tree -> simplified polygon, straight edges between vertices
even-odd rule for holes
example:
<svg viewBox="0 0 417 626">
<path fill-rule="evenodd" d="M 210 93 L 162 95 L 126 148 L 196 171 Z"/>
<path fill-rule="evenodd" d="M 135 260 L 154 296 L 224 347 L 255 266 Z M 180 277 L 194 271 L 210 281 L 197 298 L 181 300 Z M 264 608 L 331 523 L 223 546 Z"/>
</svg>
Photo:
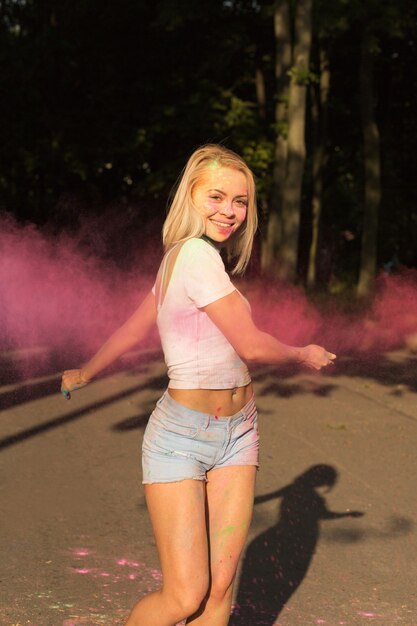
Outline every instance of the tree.
<svg viewBox="0 0 417 626">
<path fill-rule="evenodd" d="M 289 90 L 287 164 L 282 199 L 281 223 L 282 227 L 281 242 L 279 254 L 278 276 L 282 279 L 294 281 L 297 273 L 298 249 L 303 174 L 306 155 L 305 134 L 306 104 L 307 85 L 310 78 L 310 71 L 309 67 L 312 32 L 312 0 L 298 0 L 296 9 L 294 59 L 291 71 L 291 78 Z"/>
<path fill-rule="evenodd" d="M 277 260 L 279 253 L 282 231 L 282 198 L 287 166 L 288 103 L 289 89 L 289 72 L 292 61 L 292 51 L 290 9 L 288 0 L 275 0 L 274 8 L 275 60 L 274 66 L 275 82 L 275 144 L 273 170 L 271 189 L 269 203 L 269 211 L 266 237 L 262 247 L 262 256 L 261 263 L 263 271 L 271 273 L 277 273 Z"/>
<path fill-rule="evenodd" d="M 381 196 L 380 136 L 375 116 L 376 97 L 373 85 L 374 79 L 374 55 L 377 50 L 376 39 L 369 27 L 365 24 L 363 31 L 361 49 L 361 58 L 359 76 L 362 132 L 363 136 L 364 168 L 364 211 L 362 231 L 362 240 L 359 277 L 357 291 L 359 297 L 366 296 L 371 289 L 376 272 L 377 260 L 378 219 Z"/>
<path fill-rule="evenodd" d="M 312 63 L 299 63 L 300 11 L 305 11 L 307 0 L 176 0 L 120 0 L 117 5 L 93 0 L 75 0 L 69 4 L 53 0 L 5 0 L 0 3 L 0 63 L 2 67 L 2 97 L 0 101 L 0 209 L 53 228 L 75 227 L 84 213 L 100 212 L 109 205 L 129 213 L 139 229 L 149 221 L 163 219 L 167 195 L 187 156 L 202 142 L 221 141 L 244 156 L 257 178 L 263 231 L 262 266 L 269 273 L 293 279 L 298 259 L 298 277 L 306 276 L 309 285 L 331 281 L 333 290 L 356 284 L 362 247 L 362 262 L 374 258 L 368 272 L 371 284 L 376 266 L 399 255 L 402 264 L 416 265 L 417 231 L 414 156 L 417 149 L 417 78 L 413 70 L 417 44 L 417 4 L 409 0 L 314 0 Z M 375 175 L 376 152 L 381 166 L 378 242 L 375 237 L 377 220 L 368 221 L 370 178 Z M 367 102 L 372 104 L 370 111 L 381 136 L 379 148 L 373 141 L 372 160 L 362 130 Z M 364 80 L 358 90 L 358 67 L 373 80 Z M 371 70 L 361 49 L 371 49 Z M 365 25 L 372 42 L 363 46 Z"/>
<path fill-rule="evenodd" d="M 328 109 L 330 86 L 330 71 L 328 53 L 323 45 L 319 50 L 319 81 L 311 83 L 312 117 L 313 136 L 312 157 L 312 201 L 311 240 L 309 254 L 307 276 L 307 286 L 312 289 L 316 284 L 316 268 L 319 237 L 319 232 L 322 209 L 323 177 L 323 173 L 327 157 L 328 125 Z"/>
<path fill-rule="evenodd" d="M 310 75 L 309 65 L 312 34 L 312 0 L 296 0 L 294 19 L 291 19 L 291 8 L 289 0 L 276 0 L 274 6 L 274 19 L 276 52 L 275 59 L 276 98 L 275 115 L 275 151 L 267 230 L 262 253 L 262 269 L 280 278 L 292 281 L 296 278 L 297 266 L 302 184 L 306 151 L 305 140 L 306 93 Z"/>
</svg>

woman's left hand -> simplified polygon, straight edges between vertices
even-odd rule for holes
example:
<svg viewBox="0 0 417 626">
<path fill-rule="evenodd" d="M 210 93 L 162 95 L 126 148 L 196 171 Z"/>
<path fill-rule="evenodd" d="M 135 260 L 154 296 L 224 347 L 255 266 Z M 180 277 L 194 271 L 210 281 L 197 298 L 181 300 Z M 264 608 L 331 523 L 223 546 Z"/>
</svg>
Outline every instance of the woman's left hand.
<svg viewBox="0 0 417 626">
<path fill-rule="evenodd" d="M 319 370 L 324 367 L 334 364 L 334 360 L 336 359 L 336 355 L 328 351 L 322 347 L 314 344 L 311 344 L 301 349 L 301 357 L 299 362 L 313 369 Z"/>
</svg>

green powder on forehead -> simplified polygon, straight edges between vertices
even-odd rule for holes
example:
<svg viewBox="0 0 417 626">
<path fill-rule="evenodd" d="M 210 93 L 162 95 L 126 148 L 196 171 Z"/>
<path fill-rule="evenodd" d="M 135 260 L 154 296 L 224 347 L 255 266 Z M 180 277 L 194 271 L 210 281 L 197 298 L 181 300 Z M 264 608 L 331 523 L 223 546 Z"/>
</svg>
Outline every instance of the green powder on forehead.
<svg viewBox="0 0 417 626">
<path fill-rule="evenodd" d="M 218 158 L 215 158 L 209 163 L 207 167 L 210 169 L 218 169 L 220 166 L 221 168 L 220 163 Z"/>
</svg>

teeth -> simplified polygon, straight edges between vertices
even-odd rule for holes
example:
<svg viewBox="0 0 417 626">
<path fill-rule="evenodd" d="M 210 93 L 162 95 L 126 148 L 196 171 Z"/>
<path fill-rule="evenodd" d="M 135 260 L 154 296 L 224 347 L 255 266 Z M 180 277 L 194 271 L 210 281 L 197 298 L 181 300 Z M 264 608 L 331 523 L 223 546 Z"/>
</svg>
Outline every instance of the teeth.
<svg viewBox="0 0 417 626">
<path fill-rule="evenodd" d="M 224 227 L 229 228 L 233 225 L 232 224 L 224 223 L 213 220 L 212 221 L 213 223 L 220 226 L 220 227 Z"/>
</svg>

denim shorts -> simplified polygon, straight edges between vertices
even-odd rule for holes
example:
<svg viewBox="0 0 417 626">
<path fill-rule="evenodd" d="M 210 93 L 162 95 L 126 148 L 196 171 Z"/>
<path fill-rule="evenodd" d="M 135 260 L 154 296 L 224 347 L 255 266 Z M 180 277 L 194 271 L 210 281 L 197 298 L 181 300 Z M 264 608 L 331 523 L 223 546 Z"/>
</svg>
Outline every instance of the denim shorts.
<svg viewBox="0 0 417 626">
<path fill-rule="evenodd" d="M 176 401 L 165 391 L 151 415 L 144 433 L 142 452 L 143 484 L 176 482 L 187 479 L 207 480 L 206 472 L 212 469 L 229 466 L 240 466 L 253 465 L 258 467 L 259 438 L 257 420 L 257 412 L 253 396 L 239 412 L 229 417 L 217 417 L 185 407 Z"/>
</svg>

